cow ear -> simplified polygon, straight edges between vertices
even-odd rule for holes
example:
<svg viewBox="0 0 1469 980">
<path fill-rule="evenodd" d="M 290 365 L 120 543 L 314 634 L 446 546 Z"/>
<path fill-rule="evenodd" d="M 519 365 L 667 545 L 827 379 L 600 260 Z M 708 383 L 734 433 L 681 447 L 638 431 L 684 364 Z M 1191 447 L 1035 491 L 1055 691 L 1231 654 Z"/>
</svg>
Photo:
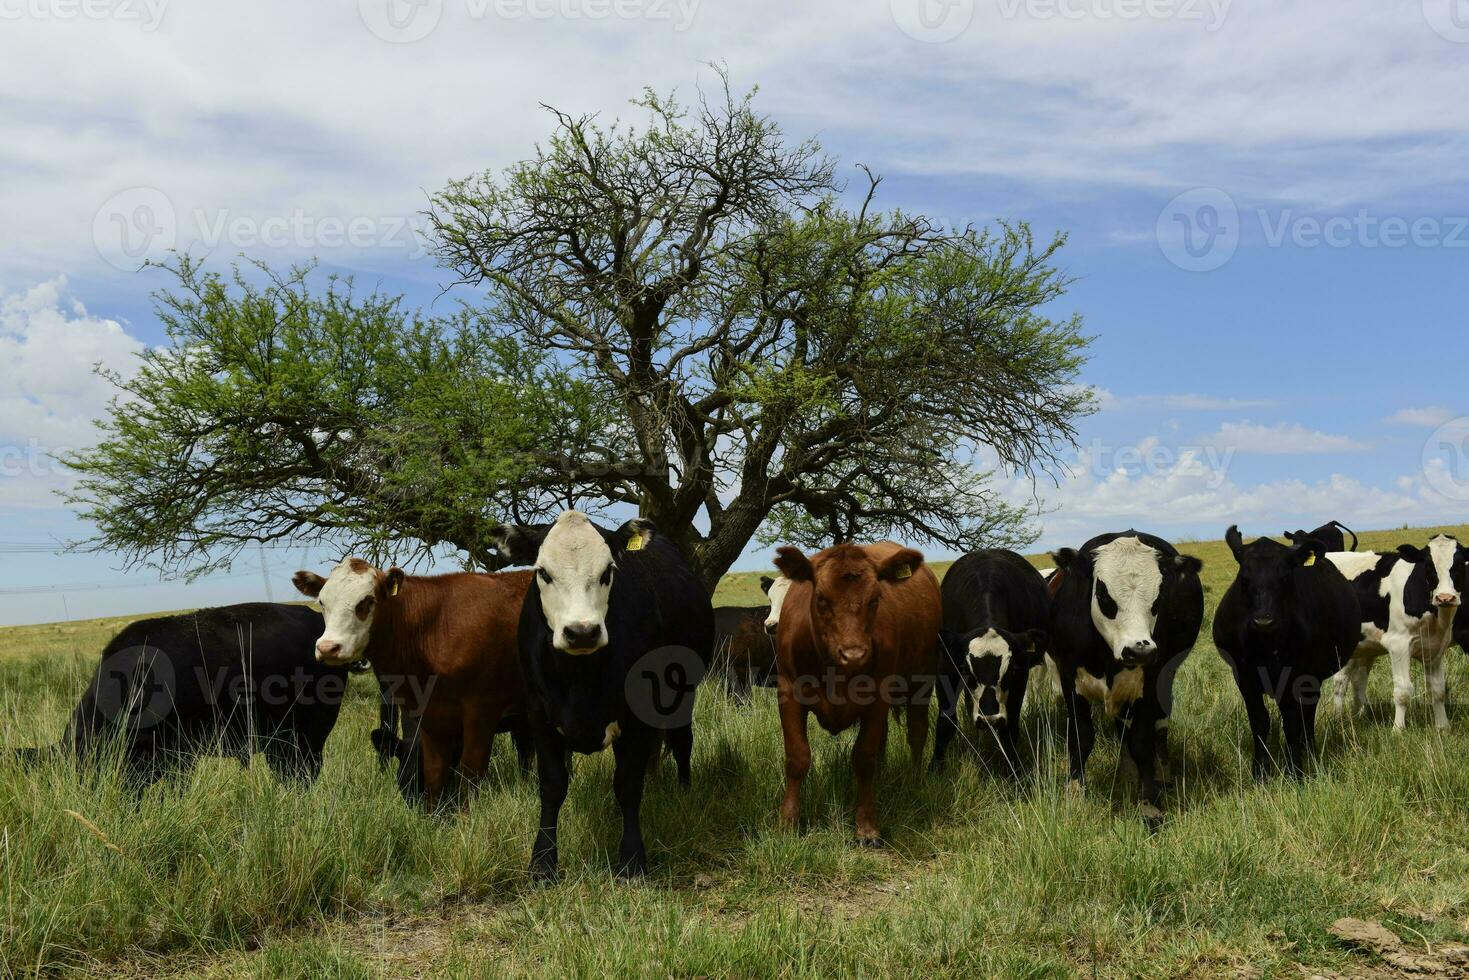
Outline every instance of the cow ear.
<svg viewBox="0 0 1469 980">
<path fill-rule="evenodd" d="M 768 595 L 771 587 L 774 583 L 775 579 L 769 576 L 762 575 L 759 580 L 760 584 L 760 588 L 762 592 Z"/>
<path fill-rule="evenodd" d="M 1028 658 L 1032 666 L 1041 662 L 1047 651 L 1049 644 L 1049 637 L 1047 631 L 1040 629 L 1030 629 L 1023 634 L 1029 643 Z"/>
<path fill-rule="evenodd" d="M 1178 555 L 1172 559 L 1172 566 L 1182 574 L 1190 574 L 1197 575 L 1201 572 L 1203 565 L 1202 560 L 1195 556 L 1189 555 Z"/>
<path fill-rule="evenodd" d="M 911 577 L 918 568 L 922 566 L 924 559 L 922 553 L 914 549 L 908 548 L 901 548 L 883 560 L 878 567 L 878 578 L 887 581 L 900 581 Z"/>
<path fill-rule="evenodd" d="M 624 523 L 613 535 L 612 548 L 615 553 L 642 551 L 653 539 L 656 533 L 656 526 L 653 521 L 646 518 L 635 518 Z"/>
<path fill-rule="evenodd" d="M 1052 553 L 1052 558 L 1058 569 L 1077 572 L 1089 575 L 1091 570 L 1090 558 L 1085 554 L 1075 549 L 1069 548 L 1062 548 Z"/>
<path fill-rule="evenodd" d="M 488 535 L 491 546 L 513 565 L 533 565 L 536 561 L 540 546 L 546 535 L 548 529 L 517 525 L 501 524 L 492 529 Z"/>
<path fill-rule="evenodd" d="M 790 580 L 804 582 L 813 579 L 813 571 L 810 561 L 800 549 L 792 546 L 784 546 L 777 549 L 777 555 L 775 561 L 776 568 Z"/>
<path fill-rule="evenodd" d="M 1243 545 L 1242 537 L 1238 529 L 1237 525 L 1231 525 L 1226 531 L 1225 536 L 1225 540 L 1237 562 L 1239 562 Z"/>
<path fill-rule="evenodd" d="M 1327 546 L 1319 539 L 1309 534 L 1301 534 L 1295 539 L 1295 546 L 1292 550 L 1292 559 L 1297 564 L 1309 566 L 1315 563 L 1317 559 L 1324 559 L 1328 552 Z"/>
<path fill-rule="evenodd" d="M 386 597 L 395 597 L 400 593 L 406 574 L 402 568 L 394 566 L 385 573 L 382 585 L 382 595 Z"/>
<path fill-rule="evenodd" d="M 1423 561 L 1427 554 L 1425 550 L 1409 544 L 1402 544 L 1396 549 L 1399 556 L 1410 562 L 1419 563 Z"/>
<path fill-rule="evenodd" d="M 299 570 L 293 577 L 292 581 L 296 589 L 302 594 L 312 598 L 318 597 L 326 581 L 322 576 L 307 570 Z"/>
</svg>

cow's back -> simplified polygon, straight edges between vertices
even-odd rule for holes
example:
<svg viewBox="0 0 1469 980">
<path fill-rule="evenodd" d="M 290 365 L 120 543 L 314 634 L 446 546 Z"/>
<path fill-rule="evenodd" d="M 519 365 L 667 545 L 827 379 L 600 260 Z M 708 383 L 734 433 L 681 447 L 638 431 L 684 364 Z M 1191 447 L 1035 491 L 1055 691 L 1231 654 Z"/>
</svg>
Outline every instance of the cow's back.
<svg viewBox="0 0 1469 980">
<path fill-rule="evenodd" d="M 1014 631 L 1046 627 L 1049 614 L 1050 597 L 1045 580 L 1032 565 L 1016 553 L 1002 549 L 983 549 L 968 553 L 956 561 L 945 576 L 941 587 L 943 623 L 945 629 L 962 634 L 980 625 L 980 621 Z"/>
</svg>

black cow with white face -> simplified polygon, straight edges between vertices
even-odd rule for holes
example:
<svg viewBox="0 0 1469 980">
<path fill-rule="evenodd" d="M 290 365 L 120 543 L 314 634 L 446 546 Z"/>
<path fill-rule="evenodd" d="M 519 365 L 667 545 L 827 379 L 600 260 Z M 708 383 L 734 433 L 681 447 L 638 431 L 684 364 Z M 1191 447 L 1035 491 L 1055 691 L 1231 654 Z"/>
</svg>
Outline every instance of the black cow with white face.
<svg viewBox="0 0 1469 980">
<path fill-rule="evenodd" d="M 1041 663 L 1047 648 L 1050 598 L 1042 575 L 1017 553 L 1001 549 L 981 549 L 960 557 L 945 575 L 942 585 L 943 623 L 938 691 L 939 715 L 931 769 L 938 770 L 959 724 L 957 715 L 960 698 L 968 698 L 975 727 L 985 726 L 998 742 L 1008 771 L 1014 776 L 1019 774 L 1015 743 L 1031 668 Z"/>
<path fill-rule="evenodd" d="M 1220 602 L 1213 622 L 1213 637 L 1219 653 L 1231 667 L 1248 715 L 1254 748 L 1253 770 L 1256 779 L 1265 779 L 1269 766 L 1268 740 L 1271 722 L 1263 700 L 1268 695 L 1277 702 L 1285 741 L 1287 773 L 1297 778 L 1304 776 L 1304 759 L 1315 747 L 1315 720 L 1324 680 L 1336 674 L 1347 663 L 1358 643 L 1360 614 L 1354 588 L 1334 565 L 1326 559 L 1327 547 L 1309 535 L 1289 547 L 1264 537 L 1245 545 L 1237 527 L 1231 526 L 1224 537 L 1240 567 L 1236 577 Z"/>
<path fill-rule="evenodd" d="M 1160 820 L 1159 748 L 1166 754 L 1167 727 L 1171 708 L 1171 677 L 1196 641 L 1203 619 L 1203 594 L 1199 574 L 1201 563 L 1196 557 L 1181 555 L 1169 542 L 1150 534 L 1130 530 L 1096 536 L 1079 550 L 1063 549 L 1052 555 L 1063 574 L 1052 601 L 1050 621 L 1052 648 L 1068 713 L 1068 746 L 1072 785 L 1080 789 L 1094 738 L 1091 703 L 1099 703 L 1118 721 L 1124 761 L 1130 759 L 1138 769 L 1143 817 L 1153 826 Z"/>
<path fill-rule="evenodd" d="M 1284 536 L 1294 545 L 1305 545 L 1314 540 L 1328 552 L 1356 551 L 1358 544 L 1356 533 L 1338 521 L 1332 520 L 1310 532 L 1299 529 L 1284 532 Z M 1345 535 L 1350 535 L 1351 541 L 1349 547 L 1346 541 Z"/>
<path fill-rule="evenodd" d="M 310 653 L 323 628 L 323 614 L 299 605 L 247 603 L 137 621 L 123 628 L 105 647 L 97 670 L 75 709 L 59 746 L 27 754 L 37 757 L 65 753 L 87 763 L 113 747 L 119 748 L 123 772 L 136 789 L 183 768 L 201 756 L 221 755 L 245 762 L 258 751 L 278 775 L 311 782 L 321 771 L 325 743 L 336 722 L 347 683 L 348 667 L 322 665 Z"/>
<path fill-rule="evenodd" d="M 614 532 L 598 527 L 580 512 L 566 511 L 549 527 L 500 527 L 494 532 L 497 549 L 517 564 L 535 564 L 536 577 L 522 607 L 518 636 L 522 668 L 529 691 L 529 721 L 535 741 L 541 810 L 531 861 L 531 874 L 541 881 L 555 878 L 558 864 L 557 833 L 559 813 L 569 789 L 569 751 L 591 754 L 611 747 L 615 757 L 614 792 L 622 812 L 623 828 L 617 871 L 619 877 L 641 876 L 647 869 L 639 816 L 645 774 L 662 738 L 666 738 L 682 785 L 689 786 L 694 688 L 709 665 L 713 639 L 713 613 L 709 595 L 678 551 L 645 519 L 630 520 Z"/>
</svg>

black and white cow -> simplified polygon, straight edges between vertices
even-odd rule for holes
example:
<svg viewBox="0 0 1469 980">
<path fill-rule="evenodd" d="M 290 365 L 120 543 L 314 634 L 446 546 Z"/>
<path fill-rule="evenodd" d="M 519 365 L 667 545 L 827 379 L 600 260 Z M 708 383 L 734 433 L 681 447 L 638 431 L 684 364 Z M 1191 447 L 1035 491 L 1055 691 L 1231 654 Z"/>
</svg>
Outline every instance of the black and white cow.
<svg viewBox="0 0 1469 980">
<path fill-rule="evenodd" d="M 518 632 L 522 669 L 529 692 L 529 720 L 536 747 L 541 815 L 531 857 L 531 875 L 543 881 L 558 874 L 557 826 L 570 781 L 569 751 L 592 754 L 611 746 L 615 757 L 614 792 L 622 812 L 623 830 L 617 869 L 619 877 L 639 876 L 646 871 L 646 853 L 639 819 L 644 777 L 663 736 L 677 764 L 679 783 L 689 786 L 694 688 L 709 663 L 713 639 L 713 611 L 708 593 L 672 544 L 658 536 L 651 521 L 634 518 L 613 532 L 599 527 L 578 511 L 565 511 L 549 529 L 503 526 L 494 532 L 497 549 L 516 563 L 534 563 L 536 574 L 522 608 Z"/>
<path fill-rule="evenodd" d="M 1406 711 L 1412 696 L 1411 660 L 1422 660 L 1437 729 L 1450 727 L 1444 705 L 1446 690 L 1443 656 L 1452 639 L 1456 613 L 1462 602 L 1469 551 L 1449 534 L 1432 537 L 1425 549 L 1403 544 L 1396 553 L 1330 553 L 1328 557 L 1354 585 L 1361 611 L 1360 640 L 1353 657 L 1338 680 L 1334 696 L 1338 708 L 1344 704 L 1347 684 L 1352 686 L 1359 711 L 1364 705 L 1366 686 L 1372 663 L 1384 654 L 1389 657 L 1393 676 L 1394 728 L 1402 731 L 1406 725 Z"/>
<path fill-rule="evenodd" d="M 1264 537 L 1245 545 L 1237 526 L 1231 526 L 1224 537 L 1240 567 L 1214 614 L 1213 635 L 1218 653 L 1231 667 L 1246 710 L 1253 741 L 1253 773 L 1258 781 L 1268 775 L 1270 719 L 1264 701 L 1267 694 L 1275 700 L 1281 715 L 1288 774 L 1303 777 L 1305 756 L 1315 748 L 1315 718 L 1325 679 L 1335 675 L 1347 663 L 1357 645 L 1360 629 L 1359 606 L 1352 585 L 1326 557 L 1327 547 L 1309 535 L 1290 547 Z"/>
<path fill-rule="evenodd" d="M 1355 532 L 1338 521 L 1333 520 L 1310 532 L 1299 529 L 1284 532 L 1284 536 L 1293 544 L 1305 544 L 1312 538 L 1329 552 L 1357 551 L 1358 539 Z M 1344 535 L 1351 535 L 1351 542 L 1348 546 Z"/>
<path fill-rule="evenodd" d="M 1102 703 L 1108 715 L 1118 720 L 1124 763 L 1129 760 L 1137 766 L 1143 817 L 1153 826 L 1161 819 L 1161 762 L 1166 762 L 1167 729 L 1171 710 L 1171 677 L 1196 641 L 1204 617 L 1199 558 L 1182 555 L 1170 543 L 1153 535 L 1130 530 L 1096 536 L 1078 550 L 1062 549 L 1053 555 L 1062 577 L 1051 604 L 1050 633 L 1068 715 L 1067 737 L 1072 785 L 1080 790 L 1094 737 L 1091 703 Z"/>
<path fill-rule="evenodd" d="M 1042 575 L 1019 554 L 1003 549 L 981 549 L 962 556 L 949 569 L 942 582 L 943 623 L 938 690 L 939 712 L 931 768 L 938 771 L 959 724 L 957 714 L 960 699 L 967 696 L 975 726 L 986 725 L 998 742 L 1009 773 L 1019 776 L 1016 740 L 1031 669 L 1043 662 L 1048 645 L 1049 595 Z"/>
<path fill-rule="evenodd" d="M 34 754 L 67 753 L 87 763 L 116 748 L 126 777 L 142 787 L 204 755 L 221 755 L 245 762 L 258 750 L 279 775 L 311 781 L 320 773 L 325 743 L 336 722 L 347 682 L 348 667 L 322 665 L 311 655 L 312 647 L 323 628 L 323 615 L 300 605 L 250 603 L 137 621 L 125 627 L 105 647 L 97 670 L 74 711 L 60 745 Z"/>
</svg>

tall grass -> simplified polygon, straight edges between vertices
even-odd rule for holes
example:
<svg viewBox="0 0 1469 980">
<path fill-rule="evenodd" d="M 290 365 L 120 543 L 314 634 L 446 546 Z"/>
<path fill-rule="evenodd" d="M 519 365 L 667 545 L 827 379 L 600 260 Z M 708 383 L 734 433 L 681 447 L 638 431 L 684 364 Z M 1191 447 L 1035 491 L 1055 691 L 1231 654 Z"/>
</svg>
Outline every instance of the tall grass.
<svg viewBox="0 0 1469 980">
<path fill-rule="evenodd" d="M 1359 718 L 1322 708 L 1318 773 L 1305 782 L 1250 782 L 1247 726 L 1228 671 L 1205 639 L 1179 674 L 1172 739 L 1176 780 L 1163 831 L 1150 836 L 1137 818 L 1132 784 L 1118 777 L 1111 726 L 1102 725 L 1085 799 L 1065 793 L 1061 714 L 1043 687 L 1034 688 L 1026 713 L 1028 771 L 1018 784 L 995 770 L 998 754 L 969 728 L 941 778 L 911 772 L 895 736 L 879 784 L 879 816 L 889 847 L 877 852 L 851 847 L 850 737 L 832 738 L 812 726 L 817 759 L 806 789 L 802 832 L 788 835 L 775 826 L 782 751 L 772 691 L 743 706 L 709 690 L 696 714 L 695 788 L 681 793 L 668 770 L 650 782 L 643 816 L 652 872 L 646 883 L 625 887 L 611 881 L 619 824 L 610 789 L 610 757 L 579 758 L 562 824 L 562 884 L 534 890 L 524 876 L 535 813 L 534 781 L 520 778 L 508 744 L 498 746 L 491 779 L 462 809 L 435 817 L 405 808 L 371 756 L 372 683 L 356 677 L 319 782 L 309 791 L 277 783 L 264 765 L 212 760 L 135 798 L 108 767 L 84 773 L 62 759 L 27 772 L 0 756 L 0 976 L 99 970 L 275 976 L 450 974 L 816 975 L 914 973 L 972 976 L 1229 976 L 1244 968 L 1294 975 L 1293 963 L 1344 969 L 1354 955 L 1331 942 L 1324 928 L 1343 914 L 1382 919 L 1406 937 L 1455 937 L 1469 913 L 1469 710 L 1451 706 L 1452 732 L 1436 734 L 1420 698 L 1404 735 L 1391 732 L 1386 670 L 1374 674 L 1370 712 Z M 0 746 L 36 744 L 56 739 L 96 657 L 4 648 L 0 660 Z M 1233 562 L 1208 553 L 1211 607 L 1233 573 Z M 1469 690 L 1469 661 L 1451 654 L 1450 691 Z"/>
</svg>

